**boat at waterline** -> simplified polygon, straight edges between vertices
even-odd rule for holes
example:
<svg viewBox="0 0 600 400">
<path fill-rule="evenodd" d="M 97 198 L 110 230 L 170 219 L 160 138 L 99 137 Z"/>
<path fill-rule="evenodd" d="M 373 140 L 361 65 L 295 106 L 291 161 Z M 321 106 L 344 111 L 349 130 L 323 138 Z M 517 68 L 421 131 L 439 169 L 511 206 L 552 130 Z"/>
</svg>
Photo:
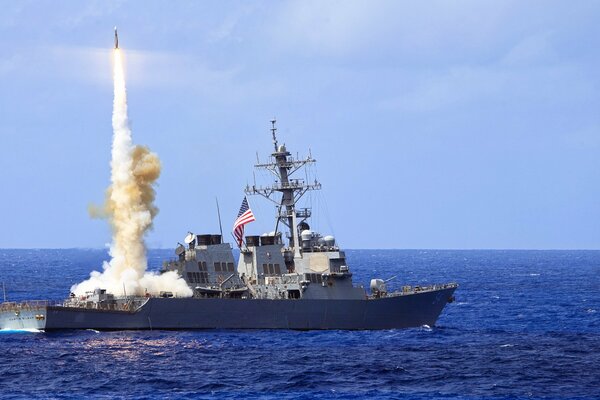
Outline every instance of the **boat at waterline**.
<svg viewBox="0 0 600 400">
<path fill-rule="evenodd" d="M 309 208 L 296 206 L 305 192 L 321 189 L 321 183 L 294 178 L 294 174 L 316 161 L 310 156 L 303 159 L 294 159 L 284 145 L 278 145 L 274 120 L 272 130 L 274 150 L 267 163 L 257 163 L 256 168 L 268 170 L 275 176 L 275 181 L 265 186 L 246 186 L 245 195 L 260 195 L 276 204 L 275 229 L 267 234 L 246 236 L 239 241 L 240 255 L 236 268 L 231 244 L 223 242 L 221 234 L 190 234 L 175 249 L 175 259 L 164 262 L 161 272 L 176 271 L 193 291 L 192 297 L 180 297 L 177 293 L 163 292 L 156 295 L 120 296 L 99 288 L 83 296 L 72 295 L 62 302 L 41 301 L 11 302 L 0 303 L 0 330 L 42 330 L 46 331 L 71 329 L 117 330 L 140 329 L 228 329 L 363 330 L 434 326 L 446 304 L 453 301 L 457 283 L 447 283 L 424 286 L 402 286 L 401 290 L 388 292 L 386 280 L 372 278 L 369 291 L 352 283 L 353 274 L 347 263 L 344 251 L 340 249 L 334 237 L 313 231 L 309 224 L 313 211 Z"/>
</svg>

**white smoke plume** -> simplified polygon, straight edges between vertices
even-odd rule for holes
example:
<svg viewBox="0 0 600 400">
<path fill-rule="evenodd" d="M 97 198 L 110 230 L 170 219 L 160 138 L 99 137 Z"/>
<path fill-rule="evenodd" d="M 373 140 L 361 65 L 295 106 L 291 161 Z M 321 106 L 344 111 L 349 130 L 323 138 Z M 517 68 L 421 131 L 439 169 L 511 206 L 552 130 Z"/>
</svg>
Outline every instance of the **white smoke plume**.
<svg viewBox="0 0 600 400">
<path fill-rule="evenodd" d="M 155 194 L 154 185 L 160 174 L 161 167 L 159 158 L 146 147 L 133 145 L 128 119 L 125 79 L 121 49 L 114 49 L 114 97 L 112 122 L 113 128 L 113 136 L 111 170 L 111 185 L 107 192 L 106 202 L 101 214 L 109 220 L 113 234 L 113 238 L 110 250 L 111 260 L 103 264 L 103 272 L 93 271 L 89 279 L 72 287 L 71 291 L 77 295 L 82 295 L 97 288 L 102 288 L 113 294 L 142 295 L 146 293 L 157 294 L 161 291 L 169 291 L 178 296 L 192 296 L 192 291 L 181 277 L 176 272 L 171 271 L 160 275 L 146 271 L 147 267 L 146 249 L 144 236 L 152 227 L 154 217 L 158 211 L 154 204 Z"/>
</svg>

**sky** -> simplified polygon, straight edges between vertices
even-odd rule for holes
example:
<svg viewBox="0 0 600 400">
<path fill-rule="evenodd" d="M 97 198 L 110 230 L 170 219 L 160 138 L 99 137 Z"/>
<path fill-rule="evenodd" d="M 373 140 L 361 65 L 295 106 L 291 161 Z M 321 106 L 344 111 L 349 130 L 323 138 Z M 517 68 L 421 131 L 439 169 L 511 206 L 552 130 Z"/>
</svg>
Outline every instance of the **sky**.
<svg viewBox="0 0 600 400">
<path fill-rule="evenodd" d="M 147 241 L 149 247 L 172 248 L 190 231 L 198 234 L 219 232 L 215 198 L 219 201 L 225 237 L 231 241 L 230 231 L 248 183 L 269 183 L 268 175 L 252 172 L 258 155 L 264 162 L 272 150 L 269 120 L 277 118 L 279 140 L 300 157 L 309 153 L 319 162 L 310 172 L 324 187 L 305 198 L 314 209 L 313 229 L 334 236 L 344 248 L 453 249 L 600 249 L 600 24 L 600 1 L 326 1 L 0 1 L 0 7 L 0 248 L 103 248 L 112 239 L 107 221 L 89 218 L 88 205 L 102 203 L 110 178 L 113 26 L 118 26 L 120 43 L 125 55 L 129 108 L 134 142 L 149 146 L 161 159 L 163 169 L 157 188 L 157 205 L 160 210 Z M 274 208 L 261 198 L 248 197 L 258 221 L 246 226 L 246 234 L 260 234 L 274 229 Z"/>
</svg>

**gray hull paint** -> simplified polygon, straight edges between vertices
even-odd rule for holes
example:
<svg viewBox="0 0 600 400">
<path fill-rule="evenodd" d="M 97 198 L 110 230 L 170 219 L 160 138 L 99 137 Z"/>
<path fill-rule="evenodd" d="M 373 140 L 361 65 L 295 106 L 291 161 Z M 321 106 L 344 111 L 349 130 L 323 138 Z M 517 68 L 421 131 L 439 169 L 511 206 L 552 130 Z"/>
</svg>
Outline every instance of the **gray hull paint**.
<svg viewBox="0 0 600 400">
<path fill-rule="evenodd" d="M 284 329 L 307 330 L 340 329 L 344 330 L 405 328 L 426 325 L 433 326 L 447 302 L 452 297 L 455 287 L 440 290 L 378 299 L 362 300 L 292 300 L 230 299 L 160 298 L 152 298 L 136 312 L 94 310 L 51 306 L 45 309 L 45 321 L 29 320 L 35 327 L 46 331 L 68 329 L 122 330 L 131 329 Z M 30 324 L 24 321 L 20 328 L 27 328 Z"/>
</svg>

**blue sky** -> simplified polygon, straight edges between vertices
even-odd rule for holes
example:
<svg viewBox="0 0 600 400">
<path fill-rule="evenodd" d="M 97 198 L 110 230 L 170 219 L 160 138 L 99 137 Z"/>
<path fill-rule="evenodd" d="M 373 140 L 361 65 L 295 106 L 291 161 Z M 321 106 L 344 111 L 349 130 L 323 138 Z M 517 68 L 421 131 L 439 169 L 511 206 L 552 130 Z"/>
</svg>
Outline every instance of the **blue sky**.
<svg viewBox="0 0 600 400">
<path fill-rule="evenodd" d="M 112 92 L 111 67 L 112 27 L 117 24 L 126 59 L 130 117 L 135 143 L 148 145 L 162 159 L 163 171 L 157 190 L 158 215 L 148 241 L 151 247 L 171 247 L 190 230 L 198 233 L 219 231 L 213 199 L 218 195 L 225 229 L 232 225 L 258 152 L 263 156 L 270 152 L 269 119 L 277 116 L 281 142 L 302 155 L 311 150 L 318 163 L 315 172 L 324 189 L 307 200 L 318 207 L 313 227 L 334 236 L 346 248 L 600 248 L 600 51 L 600 2 L 508 1 L 414 1 L 217 1 L 213 2 L 3 1 L 0 17 L 0 181 L 0 247 L 101 247 L 111 240 L 107 222 L 88 218 L 87 205 L 102 202 L 109 180 Z M 272 206 L 256 197 L 249 199 L 259 221 L 248 226 L 246 232 L 258 234 L 273 229 Z"/>
</svg>

